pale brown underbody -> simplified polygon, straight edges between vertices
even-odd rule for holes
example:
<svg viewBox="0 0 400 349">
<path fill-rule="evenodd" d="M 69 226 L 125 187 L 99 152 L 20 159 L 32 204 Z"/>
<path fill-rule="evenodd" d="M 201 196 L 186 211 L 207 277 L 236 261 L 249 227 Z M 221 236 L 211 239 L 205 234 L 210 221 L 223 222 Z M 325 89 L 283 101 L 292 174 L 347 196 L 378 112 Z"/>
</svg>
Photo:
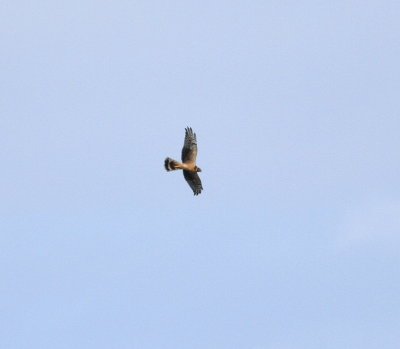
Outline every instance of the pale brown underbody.
<svg viewBox="0 0 400 349">
<path fill-rule="evenodd" d="M 181 169 L 190 171 L 197 172 L 197 166 L 195 164 L 191 163 L 187 163 L 177 162 L 178 161 L 174 162 L 174 167 L 177 169 Z"/>
</svg>

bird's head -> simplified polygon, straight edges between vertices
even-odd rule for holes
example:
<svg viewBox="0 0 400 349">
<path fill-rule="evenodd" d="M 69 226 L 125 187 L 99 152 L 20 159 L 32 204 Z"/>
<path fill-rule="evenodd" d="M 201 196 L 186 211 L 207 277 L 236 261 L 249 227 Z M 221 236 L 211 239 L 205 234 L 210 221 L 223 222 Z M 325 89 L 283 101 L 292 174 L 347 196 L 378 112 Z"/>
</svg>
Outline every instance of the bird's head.
<svg viewBox="0 0 400 349">
<path fill-rule="evenodd" d="M 202 170 L 198 167 L 196 166 L 195 170 L 197 171 L 195 172 L 202 172 Z"/>
</svg>

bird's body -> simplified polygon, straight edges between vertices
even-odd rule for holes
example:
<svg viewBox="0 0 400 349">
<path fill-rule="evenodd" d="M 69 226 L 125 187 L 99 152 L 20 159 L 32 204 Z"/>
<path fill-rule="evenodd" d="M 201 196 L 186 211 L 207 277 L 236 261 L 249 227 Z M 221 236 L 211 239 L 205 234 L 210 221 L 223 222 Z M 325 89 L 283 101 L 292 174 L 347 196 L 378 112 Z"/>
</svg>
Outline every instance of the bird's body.
<svg viewBox="0 0 400 349">
<path fill-rule="evenodd" d="M 196 195 L 200 194 L 203 189 L 202 184 L 197 172 L 201 172 L 201 169 L 196 165 L 197 149 L 197 142 L 196 135 L 189 126 L 185 130 L 185 137 L 184 144 L 182 150 L 182 162 L 179 162 L 168 157 L 165 159 L 164 164 L 166 170 L 171 171 L 181 169 L 183 170 L 183 174 L 185 179 L 193 191 L 195 196 Z"/>
<path fill-rule="evenodd" d="M 168 158 L 165 159 L 165 166 L 167 171 L 170 171 L 179 169 L 197 172 L 196 170 L 196 166 L 194 164 L 190 163 L 185 163 L 179 162 L 168 157 Z"/>
</svg>

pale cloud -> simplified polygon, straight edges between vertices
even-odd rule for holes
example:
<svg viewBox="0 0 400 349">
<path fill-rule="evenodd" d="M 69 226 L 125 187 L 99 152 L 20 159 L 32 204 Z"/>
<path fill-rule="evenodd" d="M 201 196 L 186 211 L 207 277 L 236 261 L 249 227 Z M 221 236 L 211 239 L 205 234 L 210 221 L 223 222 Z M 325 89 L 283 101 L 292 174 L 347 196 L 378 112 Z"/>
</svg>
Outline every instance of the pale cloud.
<svg viewBox="0 0 400 349">
<path fill-rule="evenodd" d="M 338 228 L 338 233 L 341 244 L 349 245 L 369 243 L 382 241 L 393 242 L 400 242 L 400 202 L 382 202 L 374 204 L 365 205 L 349 211 L 343 221 Z"/>
</svg>

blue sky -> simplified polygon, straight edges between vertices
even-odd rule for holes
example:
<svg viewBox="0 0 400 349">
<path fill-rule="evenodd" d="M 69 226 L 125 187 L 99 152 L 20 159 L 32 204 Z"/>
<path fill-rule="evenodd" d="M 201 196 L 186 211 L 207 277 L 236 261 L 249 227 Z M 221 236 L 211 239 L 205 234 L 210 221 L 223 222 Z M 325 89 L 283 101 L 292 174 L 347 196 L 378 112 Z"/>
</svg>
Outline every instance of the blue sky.
<svg viewBox="0 0 400 349">
<path fill-rule="evenodd" d="M 127 348 L 350 349 L 396 348 L 400 347 L 400 206 L 399 161 L 400 137 L 399 99 L 400 77 L 400 3 L 393 1 L 85 1 L 14 1 L 0 3 L 1 78 L 0 83 L 0 158 L 1 162 L 0 209 L 0 266 L 0 347 L 5 348 Z M 179 158 L 186 126 L 191 126 L 197 134 L 199 146 L 198 164 L 202 169 L 203 193 L 195 198 L 180 173 L 166 173 L 162 166 L 165 156 Z"/>
</svg>

